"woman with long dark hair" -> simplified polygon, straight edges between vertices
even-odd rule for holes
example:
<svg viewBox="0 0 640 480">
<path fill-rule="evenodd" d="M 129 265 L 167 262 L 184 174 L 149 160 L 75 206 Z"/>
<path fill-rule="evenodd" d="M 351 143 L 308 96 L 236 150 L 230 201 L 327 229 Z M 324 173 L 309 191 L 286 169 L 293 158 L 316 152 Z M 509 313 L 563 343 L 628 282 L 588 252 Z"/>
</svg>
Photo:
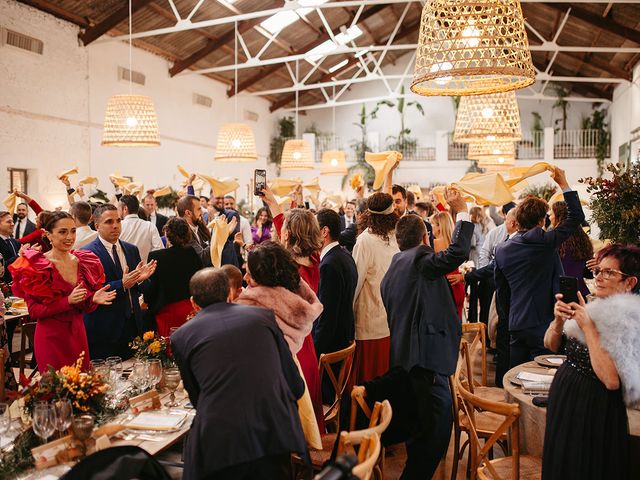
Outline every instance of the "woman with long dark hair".
<svg viewBox="0 0 640 480">
<path fill-rule="evenodd" d="M 271 229 L 273 222 L 269 209 L 265 207 L 261 207 L 256 213 L 254 221 L 251 227 L 252 236 L 254 245 L 258 245 L 264 242 L 271 240 Z"/>
</svg>

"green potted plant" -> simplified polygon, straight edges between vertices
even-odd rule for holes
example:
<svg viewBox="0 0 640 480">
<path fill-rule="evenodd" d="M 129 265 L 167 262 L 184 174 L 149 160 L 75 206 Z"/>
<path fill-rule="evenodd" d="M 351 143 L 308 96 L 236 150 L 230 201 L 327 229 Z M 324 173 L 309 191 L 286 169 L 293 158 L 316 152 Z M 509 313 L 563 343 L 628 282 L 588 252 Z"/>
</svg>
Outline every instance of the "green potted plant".
<svg viewBox="0 0 640 480">
<path fill-rule="evenodd" d="M 358 173 L 362 175 L 365 182 L 368 186 L 372 185 L 375 179 L 375 171 L 370 165 L 365 162 L 365 153 L 371 151 L 367 138 L 367 122 L 371 115 L 367 113 L 365 104 L 363 104 L 358 116 L 359 122 L 352 123 L 360 129 L 361 135 L 359 140 L 355 140 L 351 143 L 351 147 L 355 155 L 356 163 L 347 169 L 347 174 L 342 181 L 342 188 L 344 188 L 349 178 Z"/>
<path fill-rule="evenodd" d="M 582 122 L 584 130 L 595 130 L 598 132 L 595 145 L 595 157 L 597 161 L 598 171 L 598 175 L 600 176 L 604 173 L 605 158 L 609 155 L 610 143 L 610 133 L 606 119 L 609 110 L 605 108 L 601 109 L 594 107 L 594 109 L 589 117 L 584 117 Z"/>
<path fill-rule="evenodd" d="M 294 137 L 295 135 L 295 121 L 293 117 L 286 116 L 278 119 L 278 135 L 271 138 L 269 156 L 269 162 L 277 165 L 279 170 L 283 148 L 286 141 Z"/>
</svg>

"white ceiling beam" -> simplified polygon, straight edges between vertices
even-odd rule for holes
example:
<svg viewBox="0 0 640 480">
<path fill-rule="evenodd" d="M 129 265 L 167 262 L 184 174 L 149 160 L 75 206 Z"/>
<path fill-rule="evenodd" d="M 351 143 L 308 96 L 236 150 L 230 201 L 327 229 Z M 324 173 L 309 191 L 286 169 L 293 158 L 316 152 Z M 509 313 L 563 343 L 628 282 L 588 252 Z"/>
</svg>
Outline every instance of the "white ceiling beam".
<svg viewBox="0 0 640 480">
<path fill-rule="evenodd" d="M 176 18 L 176 21 L 179 22 L 182 20 L 178 11 L 175 5 L 174 0 L 168 0 L 171 9 L 173 13 Z"/>
<path fill-rule="evenodd" d="M 152 36 L 164 35 L 177 32 L 222 25 L 258 18 L 267 17 L 275 14 L 284 10 L 293 10 L 303 7 L 295 1 L 287 1 L 283 6 L 265 10 L 234 15 L 230 16 L 196 22 L 185 19 L 177 22 L 174 26 L 162 28 L 136 33 L 132 35 L 132 39 L 144 38 Z M 423 3 L 423 0 L 345 0 L 325 3 L 316 7 L 320 9 L 359 7 L 366 5 L 388 4 Z M 128 35 L 120 35 L 111 37 L 105 36 L 93 43 L 116 41 L 124 40 L 128 39 Z M 564 0 L 521 0 L 521 3 L 565 3 Z M 615 3 L 624 4 L 640 4 L 640 0 L 616 0 Z M 595 3 L 590 0 L 578 0 L 571 3 Z"/>
</svg>

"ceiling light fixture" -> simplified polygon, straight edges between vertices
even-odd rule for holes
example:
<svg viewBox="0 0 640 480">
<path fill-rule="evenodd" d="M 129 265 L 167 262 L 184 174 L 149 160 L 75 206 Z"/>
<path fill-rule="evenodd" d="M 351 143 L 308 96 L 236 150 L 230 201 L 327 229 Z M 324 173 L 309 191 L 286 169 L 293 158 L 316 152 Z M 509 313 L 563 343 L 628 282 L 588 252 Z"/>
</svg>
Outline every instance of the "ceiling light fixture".
<svg viewBox="0 0 640 480">
<path fill-rule="evenodd" d="M 484 140 L 517 141 L 522 138 L 520 116 L 515 92 L 509 92 L 484 95 L 463 96 L 460 100 L 454 134 L 454 141 L 463 143 L 480 142 Z"/>
<path fill-rule="evenodd" d="M 314 161 L 312 156 L 311 147 L 307 141 L 298 138 L 298 113 L 299 91 L 296 86 L 295 97 L 295 131 L 296 139 L 287 140 L 284 145 L 281 157 L 281 171 L 311 170 L 314 168 Z M 299 61 L 296 59 L 296 65 L 295 78 L 297 83 L 299 79 Z"/>
<path fill-rule="evenodd" d="M 346 155 L 344 151 L 337 149 L 336 132 L 335 124 L 336 120 L 335 109 L 336 109 L 334 100 L 332 110 L 332 114 L 333 150 L 325 151 L 322 156 L 320 173 L 324 176 L 338 175 L 343 176 L 348 175 L 348 170 L 346 164 Z M 335 100 L 335 86 L 333 86 L 333 95 L 332 99 Z"/>
</svg>

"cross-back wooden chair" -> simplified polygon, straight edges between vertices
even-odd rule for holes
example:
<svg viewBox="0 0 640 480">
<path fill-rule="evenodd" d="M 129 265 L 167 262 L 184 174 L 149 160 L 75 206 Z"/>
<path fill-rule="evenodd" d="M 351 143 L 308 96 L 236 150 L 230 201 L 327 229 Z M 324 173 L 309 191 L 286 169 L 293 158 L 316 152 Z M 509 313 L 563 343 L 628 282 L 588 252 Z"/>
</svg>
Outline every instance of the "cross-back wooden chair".
<svg viewBox="0 0 640 480">
<path fill-rule="evenodd" d="M 26 357 L 29 352 L 34 356 L 35 356 L 34 347 L 34 341 L 37 322 L 27 322 L 21 324 L 21 339 L 19 357 L 19 375 L 21 378 L 24 374 L 26 369 Z M 37 364 L 28 377 L 30 379 L 32 378 L 38 373 Z M 35 358 L 33 358 L 32 365 L 35 361 Z M 26 345 L 28 340 L 28 346 Z"/>
<path fill-rule="evenodd" d="M 469 388 L 472 393 L 481 397 L 494 401 L 505 401 L 505 393 L 504 389 L 497 387 L 486 386 L 487 375 L 486 372 L 486 352 L 485 329 L 485 325 L 479 322 L 473 324 L 467 324 L 463 325 L 463 331 L 464 333 L 465 325 L 474 325 L 474 327 L 466 327 L 467 331 L 475 331 L 476 333 L 471 342 L 466 341 L 461 341 L 461 351 L 463 359 L 463 367 L 466 378 L 469 383 Z M 474 354 L 480 350 L 483 366 L 482 381 L 478 382 L 475 377 L 473 360 Z"/>
<path fill-rule="evenodd" d="M 320 355 L 319 362 L 319 373 L 321 386 L 325 373 L 331 383 L 335 394 L 333 402 L 329 405 L 323 405 L 325 425 L 333 425 L 333 431 L 339 431 L 341 402 L 351 372 L 356 344 L 354 340 L 347 348 L 334 352 Z M 336 370 L 339 372 L 336 377 Z"/>
<path fill-rule="evenodd" d="M 377 462 L 382 449 L 380 435 L 375 431 L 370 431 L 371 429 L 361 431 L 345 432 L 341 432 L 340 439 L 341 455 L 350 447 L 359 446 L 357 453 L 358 463 L 352 470 L 352 474 L 360 480 L 370 480 L 371 477 L 376 475 Z"/>
<path fill-rule="evenodd" d="M 470 350 L 475 351 L 480 345 L 481 351 L 481 381 L 480 385 L 485 386 L 487 385 L 487 369 L 486 346 L 486 327 L 484 323 L 480 322 L 476 322 L 474 323 L 466 323 L 462 324 L 462 331 L 463 335 L 468 334 L 473 334 L 473 340 L 470 342 L 472 349 Z"/>
<path fill-rule="evenodd" d="M 520 455 L 519 446 L 519 422 L 520 412 L 519 405 L 514 403 L 496 402 L 482 398 L 470 392 L 465 383 L 457 376 L 454 380 L 456 390 L 462 400 L 460 404 L 465 415 L 469 420 L 469 433 L 471 453 L 471 480 L 518 480 L 522 478 L 528 480 L 539 480 L 541 476 L 541 458 Z M 494 433 L 489 438 L 482 438 L 479 428 L 479 415 L 490 413 L 499 417 L 501 421 Z M 511 436 L 511 454 L 497 459 L 491 459 L 491 452 L 493 448 L 504 436 Z"/>
</svg>

